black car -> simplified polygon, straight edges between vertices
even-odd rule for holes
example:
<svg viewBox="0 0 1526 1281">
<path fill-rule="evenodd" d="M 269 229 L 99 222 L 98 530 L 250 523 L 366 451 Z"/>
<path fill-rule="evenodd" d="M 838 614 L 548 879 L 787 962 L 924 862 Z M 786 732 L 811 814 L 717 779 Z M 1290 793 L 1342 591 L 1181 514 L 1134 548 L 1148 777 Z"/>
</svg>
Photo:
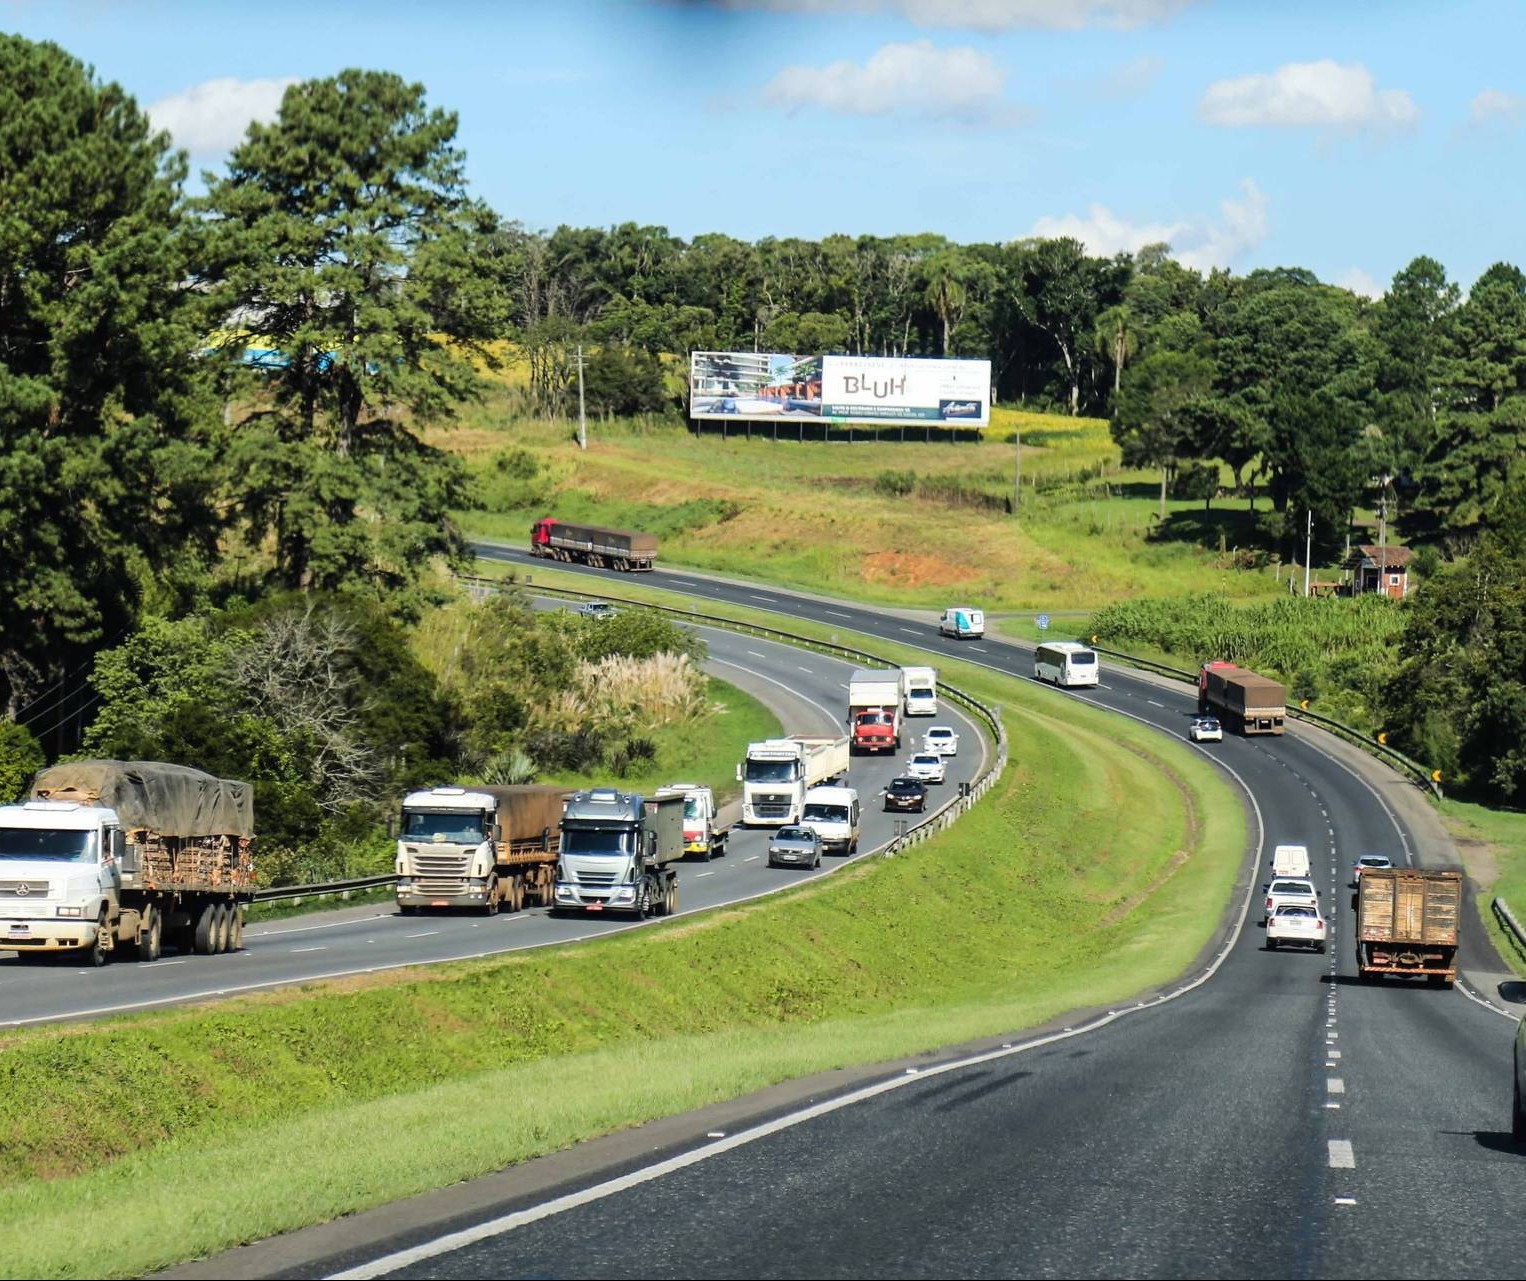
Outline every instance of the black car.
<svg viewBox="0 0 1526 1281">
<path fill-rule="evenodd" d="M 926 784 L 920 779 L 905 776 L 893 779 L 884 791 L 884 811 L 895 810 L 921 812 L 925 811 L 928 793 Z"/>
</svg>

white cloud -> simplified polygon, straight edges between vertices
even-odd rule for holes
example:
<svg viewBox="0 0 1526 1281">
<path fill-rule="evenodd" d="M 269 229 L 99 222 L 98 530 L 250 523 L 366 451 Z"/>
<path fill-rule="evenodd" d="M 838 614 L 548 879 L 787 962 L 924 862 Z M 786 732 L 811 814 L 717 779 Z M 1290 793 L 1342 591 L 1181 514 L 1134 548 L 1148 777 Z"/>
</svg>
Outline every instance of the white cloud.
<svg viewBox="0 0 1526 1281">
<path fill-rule="evenodd" d="M 1093 256 L 1134 253 L 1149 244 L 1166 243 L 1172 245 L 1172 256 L 1186 267 L 1201 271 L 1227 266 L 1265 239 L 1268 229 L 1266 196 L 1248 179 L 1241 184 L 1239 197 L 1220 201 L 1218 219 L 1206 216 L 1175 222 L 1132 222 L 1099 204 L 1091 206 L 1085 217 L 1074 214 L 1037 219 L 1030 234 L 1042 238 L 1073 238 L 1082 242 Z"/>
<path fill-rule="evenodd" d="M 1476 127 L 1486 127 L 1497 123 L 1511 129 L 1519 128 L 1526 119 L 1526 97 L 1494 89 L 1485 89 L 1472 99 L 1469 110 L 1469 123 Z"/>
<path fill-rule="evenodd" d="M 759 8 L 787 12 L 848 13 L 869 14 L 891 12 L 924 27 L 965 28 L 988 32 L 1014 29 L 1073 30 L 1092 26 L 1131 29 L 1167 21 L 1180 11 L 1203 0 L 715 0 L 722 7 L 732 9 Z"/>
<path fill-rule="evenodd" d="M 1198 117 L 1207 123 L 1231 127 L 1260 126 L 1324 127 L 1342 129 L 1410 128 L 1418 121 L 1418 109 L 1406 90 L 1377 88 L 1371 73 L 1360 62 L 1343 66 L 1329 59 L 1316 62 L 1287 64 L 1272 73 L 1249 75 L 1212 83 L 1198 105 Z"/>
<path fill-rule="evenodd" d="M 146 109 L 154 127 L 170 132 L 176 145 L 195 155 L 203 156 L 228 152 L 242 141 L 250 123 L 254 121 L 269 122 L 276 118 L 284 91 L 300 78 L 292 77 L 241 81 L 231 76 L 207 81 L 155 102 Z"/>
<path fill-rule="evenodd" d="M 989 55 L 967 48 L 938 49 L 929 41 L 881 46 L 862 66 L 846 59 L 823 67 L 793 66 L 783 69 L 762 91 L 766 104 L 788 110 L 811 106 L 849 115 L 879 115 L 900 111 L 935 117 L 994 123 L 1009 122 L 1013 115 L 1003 101 L 1004 74 Z"/>
<path fill-rule="evenodd" d="M 1333 283 L 1338 286 L 1358 295 L 1371 299 L 1379 299 L 1387 290 L 1367 272 L 1359 267 L 1351 267 Z"/>
</svg>

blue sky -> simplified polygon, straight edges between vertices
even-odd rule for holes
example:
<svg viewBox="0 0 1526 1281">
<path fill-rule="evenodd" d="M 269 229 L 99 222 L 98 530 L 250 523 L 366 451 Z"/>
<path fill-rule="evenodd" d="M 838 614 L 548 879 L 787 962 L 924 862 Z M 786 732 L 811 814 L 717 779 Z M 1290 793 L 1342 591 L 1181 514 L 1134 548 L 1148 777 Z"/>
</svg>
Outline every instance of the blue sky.
<svg viewBox="0 0 1526 1281">
<path fill-rule="evenodd" d="M 1465 288 L 1495 260 L 1526 266 L 1526 7 L 1517 0 L 1281 0 L 721 0 L 564 0 L 553 4 L 325 0 L 234 5 L 153 0 L 0 0 L 5 30 L 56 43 L 129 90 L 203 167 L 217 170 L 251 118 L 272 118 L 284 84 L 355 66 L 393 71 L 425 85 L 430 104 L 458 112 L 472 189 L 502 214 L 535 229 L 632 221 L 663 225 L 683 237 L 716 230 L 744 238 L 934 231 L 964 243 L 1070 233 L 1104 254 L 1166 239 L 1194 267 L 1308 266 L 1324 279 L 1374 293 L 1417 254 L 1436 257 Z"/>
</svg>

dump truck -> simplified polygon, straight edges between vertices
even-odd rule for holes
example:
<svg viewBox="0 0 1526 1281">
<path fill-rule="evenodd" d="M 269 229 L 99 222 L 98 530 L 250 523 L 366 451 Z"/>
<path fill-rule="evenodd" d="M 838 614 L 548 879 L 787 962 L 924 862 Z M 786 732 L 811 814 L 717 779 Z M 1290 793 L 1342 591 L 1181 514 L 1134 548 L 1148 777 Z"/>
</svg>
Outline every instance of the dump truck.
<svg viewBox="0 0 1526 1281">
<path fill-rule="evenodd" d="M 1286 714 L 1286 689 L 1281 683 L 1228 662 L 1216 661 L 1201 666 L 1198 682 L 1198 714 L 1203 715 L 1217 713 L 1227 727 L 1243 734 L 1283 734 Z"/>
<path fill-rule="evenodd" d="M 93 966 L 106 965 L 118 948 L 130 948 L 135 960 L 157 960 L 164 946 L 203 955 L 240 949 L 246 908 L 255 890 L 253 791 L 248 783 L 220 779 L 190 767 L 156 762 L 89 760 L 49 767 L 35 774 L 27 802 L 0 806 L 0 949 L 14 949 L 22 958 L 67 952 L 81 952 Z"/>
<path fill-rule="evenodd" d="M 851 728 L 852 750 L 860 752 L 895 752 L 900 750 L 904 711 L 905 677 L 901 668 L 883 669 L 857 669 L 850 674 L 848 697 L 848 723 Z"/>
<path fill-rule="evenodd" d="M 642 532 L 572 524 L 548 517 L 537 521 L 531 527 L 530 550 L 533 555 L 627 572 L 653 570 L 657 554 L 657 539 L 655 535 Z"/>
<path fill-rule="evenodd" d="M 1363 871 L 1356 892 L 1356 945 L 1359 974 L 1363 981 L 1375 981 L 1387 975 L 1424 975 L 1432 985 L 1451 986 L 1457 975 L 1458 936 L 1462 902 L 1462 875 L 1459 871 L 1406 868 L 1370 868 Z"/>
<path fill-rule="evenodd" d="M 683 818 L 684 794 L 659 790 L 650 797 L 606 787 L 574 792 L 563 812 L 553 911 L 623 912 L 639 919 L 649 914 L 670 915 L 678 910 L 677 862 L 684 857 Z"/>
<path fill-rule="evenodd" d="M 685 856 L 693 855 L 705 861 L 726 855 L 731 826 L 721 824 L 713 790 L 709 787 L 691 783 L 674 783 L 664 786 L 660 791 L 680 793 L 684 798 L 683 833 Z"/>
<path fill-rule="evenodd" d="M 396 855 L 396 900 L 402 914 L 415 914 L 422 908 L 470 907 L 490 915 L 502 910 L 515 912 L 528 905 L 552 906 L 559 829 L 563 805 L 571 789 L 539 785 L 509 786 L 442 786 L 411 793 L 403 799 Z"/>
<path fill-rule="evenodd" d="M 786 738 L 759 741 L 749 744 L 744 762 L 737 767 L 737 779 L 743 783 L 743 826 L 781 826 L 799 822 L 806 793 L 813 787 L 847 775 L 850 765 L 850 742 L 846 736 L 818 735 L 793 735 Z"/>
</svg>

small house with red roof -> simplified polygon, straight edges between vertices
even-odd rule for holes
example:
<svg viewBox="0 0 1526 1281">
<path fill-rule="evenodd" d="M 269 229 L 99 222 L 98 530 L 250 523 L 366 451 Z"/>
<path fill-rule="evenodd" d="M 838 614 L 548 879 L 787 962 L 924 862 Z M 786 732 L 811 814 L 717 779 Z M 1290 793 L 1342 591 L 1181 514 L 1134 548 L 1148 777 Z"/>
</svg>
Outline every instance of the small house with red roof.
<svg viewBox="0 0 1526 1281">
<path fill-rule="evenodd" d="M 1411 548 L 1392 544 L 1384 545 L 1364 544 L 1353 548 L 1342 567 L 1351 573 L 1351 594 L 1380 593 L 1401 601 L 1408 595 L 1408 568 L 1413 556 Z"/>
</svg>

